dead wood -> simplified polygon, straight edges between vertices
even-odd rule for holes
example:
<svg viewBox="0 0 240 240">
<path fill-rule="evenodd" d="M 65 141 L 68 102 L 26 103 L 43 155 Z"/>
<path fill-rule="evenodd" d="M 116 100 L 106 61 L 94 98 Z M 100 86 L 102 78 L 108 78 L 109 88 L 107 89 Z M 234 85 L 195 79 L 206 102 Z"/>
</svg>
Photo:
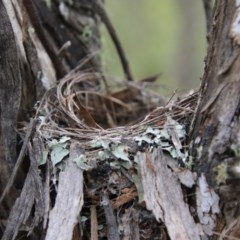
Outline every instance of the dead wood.
<svg viewBox="0 0 240 240">
<path fill-rule="evenodd" d="M 29 155 L 31 160 L 31 164 L 26 178 L 24 184 L 21 194 L 17 199 L 11 211 L 11 213 L 8 219 L 8 223 L 6 229 L 2 238 L 4 240 L 11 239 L 15 239 L 20 231 L 27 232 L 31 233 L 34 228 L 38 226 L 38 225 L 42 219 L 42 213 L 45 213 L 44 206 L 44 202 L 42 192 L 43 194 L 43 186 L 41 177 L 39 175 L 39 169 L 38 171 L 39 162 L 42 157 L 42 148 L 41 150 L 42 144 L 36 137 L 33 141 L 33 145 L 29 143 L 28 146 Z M 34 205 L 34 216 L 30 216 L 33 210 Z"/>
<path fill-rule="evenodd" d="M 177 177 L 168 166 L 169 156 L 164 155 L 160 147 L 159 149 L 154 150 L 152 154 L 147 153 L 140 153 L 137 155 L 138 161 L 140 165 L 142 182 L 144 193 L 144 200 L 145 200 L 147 209 L 152 211 L 157 220 L 162 220 L 165 224 L 167 228 L 170 239 L 196 239 L 200 239 L 198 227 L 190 213 L 189 206 L 185 203 L 181 187 L 180 182 Z"/>
<path fill-rule="evenodd" d="M 92 206 L 90 210 L 91 214 L 91 239 L 94 240 L 98 240 L 98 228 L 97 213 L 96 206 Z"/>
<path fill-rule="evenodd" d="M 43 1 L 36 1 L 34 6 L 39 18 L 40 24 L 34 26 L 44 26 L 54 51 L 54 58 L 61 58 L 66 69 L 74 69 L 64 76 L 58 84 L 46 92 L 35 114 L 37 121 L 35 133 L 30 137 L 19 128 L 19 134 L 26 135 L 30 164 L 22 190 L 13 207 L 7 223 L 5 218 L 0 220 L 5 229 L 3 240 L 14 239 L 29 235 L 33 240 L 38 232 L 38 238 L 61 239 L 107 238 L 112 239 L 189 239 L 234 238 L 239 237 L 239 192 L 237 187 L 239 183 L 238 169 L 239 147 L 239 64 L 239 35 L 234 26 L 238 25 L 239 6 L 232 0 L 223 2 L 216 1 L 214 20 L 216 24 L 212 26 L 205 72 L 200 93 L 199 103 L 197 106 L 198 92 L 190 95 L 184 99 L 166 104 L 161 98 L 145 88 L 144 82 L 139 83 L 121 82 L 119 91 L 115 92 L 111 87 L 114 80 L 97 72 L 80 71 L 80 66 L 76 67 L 82 53 L 72 58 L 70 53 L 77 49 L 79 42 L 72 36 L 81 34 L 80 42 L 84 42 L 84 29 L 91 21 L 88 14 L 80 18 L 70 4 L 58 5 L 58 1 L 51 1 L 58 12 L 57 17 L 64 21 L 63 26 L 73 26 L 74 34 L 67 34 L 67 40 L 71 38 L 74 48 L 67 44 L 64 35 L 60 25 L 53 21 L 54 13 L 44 5 Z M 14 34 L 11 27 L 14 21 L 22 19 L 17 1 L 13 11 L 9 11 L 13 3 L 5 0 L 4 4 L 9 7 L 7 15 L 1 1 L 0 10 L 5 20 L 0 23 L 0 41 L 5 44 L 5 27 L 11 28 L 7 33 L 10 41 L 4 58 L 16 64 L 17 71 L 12 71 L 10 63 L 2 61 L 0 66 L 4 72 L 1 84 L 1 120 L 2 145 L 9 146 L 5 155 L 9 163 L 14 159 L 16 140 L 16 134 L 10 139 L 4 139 L 8 128 L 12 133 L 16 125 L 16 116 L 20 108 L 17 102 L 20 92 L 18 84 L 24 79 L 30 79 L 23 92 L 26 93 L 33 77 L 37 75 L 39 65 L 44 74 L 53 80 L 46 88 L 50 88 L 56 79 L 54 74 L 50 77 L 51 64 L 46 64 L 49 59 L 48 47 L 39 45 L 40 31 L 35 34 L 18 31 L 23 40 L 14 41 Z M 30 64 L 29 60 L 45 52 L 44 60 L 36 64 Z M 14 118 L 10 117 L 8 103 L 13 103 Z M 99 24 L 96 16 L 91 12 L 94 24 L 93 30 Z M 7 96 L 4 87 L 14 94 L 14 101 Z M 96 40 L 88 39 L 84 46 L 90 45 Z M 102 79 L 109 80 L 107 84 L 100 85 Z M 4 79 L 5 75 L 11 79 L 10 84 Z M 10 172 L 6 171 L 3 179 L 7 179 Z M 16 17 L 11 19 L 7 16 L 10 12 Z M 223 204 L 221 213 L 219 204 L 220 198 Z M 31 22 L 26 22 L 22 26 L 31 26 Z M 13 121 L 2 123 L 8 117 Z M 30 103 L 36 96 L 36 91 L 31 98 Z M 26 64 L 23 68 L 20 59 Z M 33 26 L 35 20 L 31 18 Z"/>
<path fill-rule="evenodd" d="M 54 208 L 50 211 L 48 228 L 46 236 L 46 240 L 53 240 L 58 239 L 67 240 L 71 240 L 72 236 L 73 230 L 78 221 L 78 217 L 82 207 L 83 203 L 83 171 L 74 164 L 74 160 L 79 157 L 79 155 L 83 154 L 83 149 L 76 142 L 71 144 L 70 149 L 70 154 L 69 159 L 66 163 L 65 170 L 59 174 L 58 192 Z"/>
</svg>

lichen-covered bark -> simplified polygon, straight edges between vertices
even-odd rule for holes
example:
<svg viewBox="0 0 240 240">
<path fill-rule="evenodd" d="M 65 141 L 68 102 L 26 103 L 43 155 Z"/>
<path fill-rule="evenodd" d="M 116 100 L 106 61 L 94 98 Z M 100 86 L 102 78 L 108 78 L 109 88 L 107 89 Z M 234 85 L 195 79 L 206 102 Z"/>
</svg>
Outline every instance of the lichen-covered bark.
<svg viewBox="0 0 240 240">
<path fill-rule="evenodd" d="M 168 231 L 170 239 L 181 239 L 190 240 L 194 239 L 196 240 L 200 239 L 199 232 L 197 225 L 194 221 L 191 215 L 189 210 L 189 206 L 185 204 L 183 194 L 181 187 L 180 182 L 177 177 L 172 171 L 167 164 L 173 159 L 164 154 L 160 148 L 154 150 L 152 154 L 148 153 L 140 153 L 137 155 L 141 170 L 141 174 L 142 182 L 144 193 L 144 200 L 145 200 L 147 209 L 152 211 L 156 219 L 164 222 Z"/>
<path fill-rule="evenodd" d="M 196 122 L 193 123 L 192 136 L 192 153 L 195 158 L 195 168 L 198 173 L 204 173 L 210 186 L 216 189 L 220 195 L 221 201 L 223 205 L 223 215 L 220 222 L 228 228 L 239 214 L 238 206 L 240 199 L 240 192 L 238 189 L 240 177 L 239 167 L 240 127 L 239 117 L 240 111 L 240 77 L 239 72 L 240 66 L 239 29 L 239 1 L 229 0 L 231 1 L 220 1 L 215 1 L 215 5 L 212 28 L 210 34 L 210 39 L 208 53 L 206 60 L 205 72 L 202 80 L 200 104 L 196 116 Z M 239 233 L 233 234 L 230 236 L 239 237 Z M 219 227 L 218 231 L 223 230 Z"/>
<path fill-rule="evenodd" d="M 55 205 L 50 213 L 49 218 L 49 223 L 47 232 L 46 236 L 46 240 L 53 240 L 58 239 L 67 240 L 71 240 L 74 227 L 78 222 L 78 217 L 83 204 L 83 171 L 77 167 L 74 161 L 79 155 L 83 154 L 83 149 L 77 143 L 73 143 L 70 149 L 71 153 L 70 154 L 69 160 L 65 169 L 65 171 L 60 174 L 59 179 L 58 192 Z"/>
<path fill-rule="evenodd" d="M 201 223 L 199 211 L 203 218 L 214 222 L 211 226 L 215 226 L 216 215 L 220 212 L 213 207 L 218 204 L 217 190 L 221 198 L 223 215 L 219 215 L 216 229 L 209 228 L 209 236 L 223 236 L 240 237 L 238 233 L 239 225 L 239 203 L 240 199 L 239 178 L 240 137 L 239 133 L 240 95 L 240 47 L 240 35 L 239 31 L 240 7 L 238 1 L 231 0 L 227 1 L 216 0 L 215 5 L 212 28 L 210 33 L 208 54 L 201 89 L 201 96 L 195 120 L 192 125 L 191 137 L 192 155 L 194 159 L 194 168 L 200 175 L 196 192 L 198 218 L 194 219 L 191 215 L 187 203 L 183 202 L 184 195 L 182 191 L 180 182 L 169 168 L 170 160 L 165 157 L 161 157 L 160 151 L 155 150 L 152 158 L 145 153 L 141 153 L 141 171 L 145 192 L 154 197 L 150 199 L 145 199 L 147 207 L 153 211 L 157 219 L 163 219 L 172 239 L 199 239 L 201 234 L 195 221 Z M 46 89 L 48 89 L 70 70 L 78 65 L 82 58 L 88 57 L 100 48 L 98 27 L 99 17 L 92 11 L 86 10 L 85 5 L 77 4 L 82 1 L 31 1 L 23 0 L 23 6 L 17 1 L 0 0 L 0 12 L 2 18 L 0 22 L 0 53 L 4 58 L 0 58 L 0 65 L 1 129 L 0 146 L 4 153 L 0 155 L 1 173 L 4 172 L 4 176 L 0 175 L 0 182 L 3 186 L 9 175 L 7 162 L 11 169 L 16 157 L 16 135 L 17 121 L 28 119 L 35 100 L 40 98 Z M 39 223 L 43 220 L 43 226 L 42 232 L 37 238 L 32 234 L 32 239 L 38 239 L 47 227 L 50 204 L 50 180 L 46 178 L 44 184 L 39 175 L 39 160 L 43 158 L 38 148 L 42 145 L 34 143 L 28 147 L 31 162 L 21 195 L 16 202 L 9 219 L 8 225 L 5 232 L 4 239 L 15 239 L 22 224 L 30 219 L 31 227 L 38 226 L 42 227 Z M 83 177 L 81 171 L 71 162 L 61 176 L 59 183 L 59 190 L 54 207 L 50 215 L 47 233 L 47 239 L 63 238 L 70 239 L 76 222 L 76 218 L 82 206 Z M 103 207 L 108 216 L 108 235 L 118 239 L 117 223 L 113 217 L 112 205 L 108 204 Z M 100 66 L 97 55 L 86 68 L 93 67 L 97 71 Z M 201 203 L 210 200 L 208 212 L 203 212 Z M 66 228 L 61 229 L 61 225 L 66 223 Z M 138 220 L 134 220 L 133 226 L 138 224 Z M 129 235 L 126 229 L 123 236 Z M 4 9 L 3 3 L 9 8 Z M 128 216 L 138 214 L 133 212 Z M 82 0 L 85 4 L 90 1 Z M 71 183 L 72 178 L 77 179 Z M 8 214 L 4 212 L 5 218 Z"/>
</svg>

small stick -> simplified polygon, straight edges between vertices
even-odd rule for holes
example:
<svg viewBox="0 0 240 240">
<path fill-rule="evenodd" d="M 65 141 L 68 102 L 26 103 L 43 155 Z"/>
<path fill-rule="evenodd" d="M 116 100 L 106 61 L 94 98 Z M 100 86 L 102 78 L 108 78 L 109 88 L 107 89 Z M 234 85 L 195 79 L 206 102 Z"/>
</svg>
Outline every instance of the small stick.
<svg viewBox="0 0 240 240">
<path fill-rule="evenodd" d="M 13 172 L 12 173 L 4 190 L 1 196 L 0 201 L 0 205 L 4 199 L 9 191 L 14 182 L 15 179 L 19 168 L 20 167 L 23 160 L 26 149 L 34 128 L 36 119 L 35 118 L 31 118 L 30 124 L 26 134 L 24 140 L 21 150 L 16 163 L 14 166 Z"/>
<path fill-rule="evenodd" d="M 114 27 L 109 17 L 101 0 L 92 0 L 91 2 L 93 11 L 100 17 L 102 21 L 105 25 L 110 35 L 118 53 L 124 72 L 127 81 L 134 81 L 133 75 L 132 75 L 128 61 L 125 53 L 121 43 Z"/>
<path fill-rule="evenodd" d="M 96 206 L 91 206 L 90 210 L 91 214 L 91 240 L 98 240 L 98 228 L 97 230 L 98 226 L 97 215 Z"/>
<path fill-rule="evenodd" d="M 207 37 L 209 34 L 211 29 L 212 21 L 212 0 L 202 0 L 203 2 L 204 11 L 205 11 L 206 23 Z"/>
</svg>

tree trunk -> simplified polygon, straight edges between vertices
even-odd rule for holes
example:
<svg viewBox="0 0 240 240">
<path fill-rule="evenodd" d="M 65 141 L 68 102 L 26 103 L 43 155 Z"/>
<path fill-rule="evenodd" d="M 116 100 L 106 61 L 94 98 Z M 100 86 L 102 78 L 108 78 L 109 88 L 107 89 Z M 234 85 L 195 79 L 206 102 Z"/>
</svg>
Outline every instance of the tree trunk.
<svg viewBox="0 0 240 240">
<path fill-rule="evenodd" d="M 46 91 L 51 88 L 63 77 L 71 70 L 82 63 L 81 70 L 88 69 L 88 71 L 100 71 L 101 65 L 99 57 L 99 53 L 101 46 L 99 28 L 100 21 L 97 15 L 92 11 L 75 5 L 76 0 L 71 6 L 63 1 L 30 1 L 32 0 L 12 1 L 4 0 L 0 2 L 0 71 L 0 115 L 1 119 L 0 140 L 0 148 L 1 152 L 0 161 L 0 193 L 2 194 L 7 183 L 14 168 L 21 143 L 17 136 L 17 128 L 22 129 L 33 115 L 34 106 L 42 97 Z M 24 180 L 29 163 L 26 158 L 24 164 L 18 163 L 22 166 L 18 170 L 15 182 L 1 205 L 1 235 L 6 223 L 7 218 Z"/>
<path fill-rule="evenodd" d="M 209 32 L 209 44 L 204 75 L 199 92 L 161 108 L 161 100 L 155 95 L 149 95 L 145 86 L 150 83 L 147 80 L 125 84 L 123 90 L 116 92 L 111 91 L 102 74 L 98 51 L 101 46 L 100 42 L 99 25 L 100 20 L 106 24 L 121 59 L 127 81 L 133 79 L 126 57 L 115 31 L 104 9 L 101 1 L 56 1 L 35 1 L 29 0 L 15 1 L 1 0 L 0 5 L 0 98 L 1 102 L 0 169 L 0 226 L 2 239 L 60 239 L 65 240 L 106 238 L 111 239 L 173 239 L 207 239 L 240 238 L 239 205 L 240 192 L 238 188 L 239 180 L 239 100 L 240 90 L 239 81 L 240 57 L 239 8 L 238 1 L 215 1 L 211 30 Z M 32 108 L 37 100 L 42 100 L 36 111 Z M 106 90 L 99 91 L 102 79 Z M 106 125 L 114 128 L 103 129 Z M 123 127 L 116 127 L 119 123 Z"/>
<path fill-rule="evenodd" d="M 239 3 L 236 1 L 216 1 L 214 10 L 213 23 L 209 37 L 209 46 L 205 70 L 200 91 L 200 95 L 199 104 L 192 127 L 192 148 L 191 146 L 192 153 L 196 160 L 194 169 L 200 174 L 204 174 L 211 188 L 215 189 L 219 193 L 221 201 L 222 213 L 219 217 L 218 225 L 215 231 L 217 235 L 240 238 L 239 225 L 239 208 L 240 192 L 238 187 L 240 178 L 239 171 L 239 111 L 240 82 L 239 80 L 240 58 L 240 50 L 239 46 L 240 33 L 238 28 L 239 24 Z"/>
</svg>

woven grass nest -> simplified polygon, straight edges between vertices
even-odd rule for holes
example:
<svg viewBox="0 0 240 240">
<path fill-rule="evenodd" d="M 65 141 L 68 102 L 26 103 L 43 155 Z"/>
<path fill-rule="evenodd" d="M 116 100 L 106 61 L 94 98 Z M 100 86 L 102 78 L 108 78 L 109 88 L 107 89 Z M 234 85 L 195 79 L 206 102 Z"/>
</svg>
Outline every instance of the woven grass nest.
<svg viewBox="0 0 240 240">
<path fill-rule="evenodd" d="M 197 101 L 198 94 L 194 93 L 182 99 L 165 103 L 162 98 L 146 87 L 144 82 L 127 82 L 123 83 L 102 81 L 103 75 L 99 73 L 93 73 L 73 71 L 63 79 L 53 88 L 46 93 L 37 109 L 37 118 L 36 133 L 32 138 L 37 138 L 40 143 L 43 154 L 39 166 L 42 178 L 49 196 L 45 212 L 49 213 L 56 203 L 56 197 L 60 188 L 59 183 L 59 175 L 65 171 L 66 166 L 70 160 L 83 172 L 83 197 L 80 216 L 78 218 L 78 229 L 81 233 L 82 239 L 87 239 L 94 234 L 100 239 L 106 239 L 109 234 L 109 226 L 115 227 L 122 239 L 168 239 L 168 235 L 164 224 L 153 211 L 148 210 L 145 203 L 146 197 L 142 184 L 142 174 L 138 162 L 138 153 L 151 153 L 155 149 L 160 147 L 164 152 L 176 160 L 176 166 L 185 169 L 191 163 L 185 146 L 188 133 L 188 127 L 191 121 Z M 73 142 L 79 147 L 80 153 L 72 159 L 71 154 Z M 120 91 L 115 92 L 111 91 L 111 84 L 117 86 Z M 154 170 L 154 166 L 149 163 L 149 168 Z M 73 177 L 71 184 L 77 184 Z M 126 237 L 134 234 L 133 238 Z M 47 221 L 46 215 L 42 217 Z"/>
</svg>

